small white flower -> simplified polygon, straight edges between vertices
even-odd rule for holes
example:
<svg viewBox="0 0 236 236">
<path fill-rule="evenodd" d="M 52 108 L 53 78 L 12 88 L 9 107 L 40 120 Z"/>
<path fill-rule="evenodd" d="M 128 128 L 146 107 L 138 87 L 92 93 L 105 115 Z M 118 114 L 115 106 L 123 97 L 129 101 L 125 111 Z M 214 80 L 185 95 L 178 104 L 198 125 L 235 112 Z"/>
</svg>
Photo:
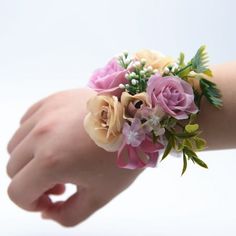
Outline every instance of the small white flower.
<svg viewBox="0 0 236 236">
<path fill-rule="evenodd" d="M 157 116 L 157 115 L 152 115 L 150 119 L 149 120 L 149 121 L 152 126 L 155 126 L 159 125 L 161 119 L 162 118 Z"/>
<path fill-rule="evenodd" d="M 135 72 L 131 72 L 130 76 L 132 77 L 136 77 L 136 73 Z"/>
<path fill-rule="evenodd" d="M 125 75 L 126 80 L 127 79 L 129 78 L 129 74 L 127 72 Z"/>
<path fill-rule="evenodd" d="M 122 89 L 126 88 L 125 87 L 125 85 L 123 84 L 119 84 L 119 88 Z"/>
<path fill-rule="evenodd" d="M 132 85 L 135 85 L 139 82 L 137 80 L 133 79 L 131 81 Z"/>
<path fill-rule="evenodd" d="M 148 66 L 147 69 L 148 71 L 152 71 L 153 69 L 153 67 L 152 66 Z"/>
<path fill-rule="evenodd" d="M 138 132 L 132 131 L 131 130 L 127 137 L 127 144 L 131 144 L 136 141 L 136 140 L 138 137 Z"/>
<path fill-rule="evenodd" d="M 172 66 L 171 71 L 173 72 L 176 71 L 174 70 L 178 68 L 178 67 L 177 63 L 174 63 L 170 66 Z"/>
<path fill-rule="evenodd" d="M 145 71 L 143 70 L 141 70 L 140 73 L 141 75 L 145 75 Z"/>
<path fill-rule="evenodd" d="M 167 74 L 170 72 L 169 68 L 167 67 L 164 68 L 164 73 Z"/>
<path fill-rule="evenodd" d="M 145 64 L 146 63 L 146 59 L 144 58 L 142 58 L 141 61 L 142 64 Z"/>
</svg>

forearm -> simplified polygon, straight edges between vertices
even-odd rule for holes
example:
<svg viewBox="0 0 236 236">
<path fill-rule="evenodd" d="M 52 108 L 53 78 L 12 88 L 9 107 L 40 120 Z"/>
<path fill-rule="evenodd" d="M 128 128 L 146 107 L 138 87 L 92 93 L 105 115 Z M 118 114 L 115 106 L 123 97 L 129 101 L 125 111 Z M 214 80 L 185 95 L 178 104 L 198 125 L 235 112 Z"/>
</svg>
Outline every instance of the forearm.
<svg viewBox="0 0 236 236">
<path fill-rule="evenodd" d="M 212 80 L 215 82 L 221 91 L 223 100 L 223 108 L 219 110 L 213 107 L 204 99 L 202 104 L 201 111 L 199 116 L 199 120 L 201 127 L 203 131 L 202 135 L 207 141 L 207 145 L 209 149 L 221 149 L 236 148 L 236 85 L 236 61 L 228 63 L 224 64 L 215 66 L 212 67 L 213 74 L 214 76 Z"/>
</svg>

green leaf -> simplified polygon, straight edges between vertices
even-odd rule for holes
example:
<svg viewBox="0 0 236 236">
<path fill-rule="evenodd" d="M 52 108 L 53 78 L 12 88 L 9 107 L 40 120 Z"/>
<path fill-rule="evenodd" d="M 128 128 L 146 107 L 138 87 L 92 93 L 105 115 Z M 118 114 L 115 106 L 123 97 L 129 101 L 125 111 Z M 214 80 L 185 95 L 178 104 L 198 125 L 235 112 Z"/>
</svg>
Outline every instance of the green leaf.
<svg viewBox="0 0 236 236">
<path fill-rule="evenodd" d="M 176 125 L 177 121 L 175 118 L 171 117 L 170 119 L 169 117 L 168 123 L 168 127 L 174 127 Z"/>
<path fill-rule="evenodd" d="M 185 147 L 185 143 L 183 142 L 187 139 L 179 139 L 175 137 L 174 147 L 173 147 L 177 152 L 181 152 L 184 148 Z"/>
<path fill-rule="evenodd" d="M 185 148 L 184 150 L 186 154 L 189 158 L 193 157 L 197 157 L 197 154 L 192 150 L 188 148 Z"/>
<path fill-rule="evenodd" d="M 202 73 L 204 73 L 204 74 L 210 77 L 214 76 L 213 75 L 212 71 L 209 69 L 208 69 Z"/>
<path fill-rule="evenodd" d="M 193 71 L 195 71 L 197 73 L 209 73 L 208 64 L 208 56 L 206 50 L 206 46 L 204 45 L 200 47 L 194 57 L 192 58 L 191 62 Z"/>
<path fill-rule="evenodd" d="M 197 133 L 189 133 L 186 132 L 182 133 L 174 133 L 172 134 L 179 138 L 183 139 L 195 137 L 195 136 L 199 134 Z"/>
<path fill-rule="evenodd" d="M 194 91 L 194 101 L 195 103 L 199 109 L 200 110 L 201 101 L 203 96 L 203 95 L 202 91 L 200 94 L 198 91 Z M 192 123 L 191 120 L 190 123 Z"/>
<path fill-rule="evenodd" d="M 200 151 L 205 149 L 206 147 L 206 140 L 198 137 L 194 137 L 194 139 L 197 151 Z"/>
<path fill-rule="evenodd" d="M 183 167 L 181 175 L 183 175 L 185 172 L 187 168 L 187 158 L 184 152 L 183 153 Z"/>
<path fill-rule="evenodd" d="M 187 148 L 192 149 L 193 148 L 192 143 L 190 140 L 191 139 L 184 139 L 183 143 L 185 147 L 189 147 Z"/>
<path fill-rule="evenodd" d="M 204 168 L 208 168 L 207 164 L 197 157 L 196 156 L 192 156 L 192 157 L 196 163 L 200 166 Z"/>
<path fill-rule="evenodd" d="M 174 145 L 174 143 L 173 136 L 170 136 L 168 142 L 168 143 L 166 147 L 163 155 L 161 161 L 163 160 L 168 156 L 172 149 Z"/>
<path fill-rule="evenodd" d="M 161 123 L 162 127 L 169 127 L 167 128 L 174 127 L 176 125 L 177 121 L 176 119 L 172 117 L 168 117 L 168 118 L 162 120 Z"/>
<path fill-rule="evenodd" d="M 199 125 L 197 124 L 188 124 L 185 126 L 185 130 L 189 133 L 193 133 L 195 132 L 199 129 Z"/>
<path fill-rule="evenodd" d="M 188 157 L 190 159 L 195 163 L 196 163 L 200 166 L 204 168 L 208 168 L 208 167 L 205 162 L 204 162 L 200 159 L 199 158 L 196 153 L 192 150 L 186 147 L 187 148 L 184 148 L 183 152 L 184 150 L 184 152 Z"/>
<path fill-rule="evenodd" d="M 185 56 L 183 52 L 181 52 L 178 59 L 178 64 L 180 68 L 186 67 L 185 66 L 185 62 L 184 64 Z"/>
<path fill-rule="evenodd" d="M 216 84 L 206 79 L 202 78 L 201 80 L 200 78 L 200 86 L 203 94 L 206 98 L 210 104 L 211 104 L 217 108 L 221 108 L 223 104 L 222 103 L 221 94 Z"/>
</svg>

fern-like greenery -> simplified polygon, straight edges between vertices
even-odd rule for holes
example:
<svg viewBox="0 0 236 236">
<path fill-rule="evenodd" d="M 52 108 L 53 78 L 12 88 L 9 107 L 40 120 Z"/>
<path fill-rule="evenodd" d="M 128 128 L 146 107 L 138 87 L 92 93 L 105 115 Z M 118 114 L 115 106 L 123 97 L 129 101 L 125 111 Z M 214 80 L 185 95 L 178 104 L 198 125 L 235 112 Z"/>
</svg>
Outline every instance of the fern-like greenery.
<svg viewBox="0 0 236 236">
<path fill-rule="evenodd" d="M 200 47 L 194 57 L 191 59 L 190 64 L 191 64 L 191 68 L 194 72 L 199 73 L 205 73 L 209 71 L 208 66 L 208 61 L 209 63 L 208 56 L 208 55 L 206 51 L 206 46 L 204 45 Z"/>
<path fill-rule="evenodd" d="M 200 81 L 200 85 L 202 93 L 205 96 L 209 103 L 211 103 L 214 107 L 219 108 L 223 107 L 222 106 L 222 103 L 221 94 L 216 84 L 211 81 L 207 80 L 208 79 L 201 78 Z"/>
<path fill-rule="evenodd" d="M 194 72 L 195 74 L 194 78 L 199 80 L 199 84 L 200 86 L 201 92 L 197 91 L 193 91 L 195 92 L 195 102 L 200 109 L 200 105 L 202 97 L 205 96 L 205 97 L 209 103 L 213 105 L 214 107 L 218 108 L 222 107 L 222 101 L 220 92 L 216 84 L 206 78 L 209 77 L 209 78 L 213 76 L 212 71 L 209 69 L 208 64 L 209 60 L 208 59 L 208 55 L 206 51 L 206 47 L 207 46 L 203 45 L 198 50 L 193 58 L 192 58 L 186 65 L 184 61 L 186 56 L 182 53 L 181 52 L 178 61 L 178 70 L 174 74 L 185 80 L 187 80 L 190 76 L 191 78 L 190 73 Z"/>
</svg>

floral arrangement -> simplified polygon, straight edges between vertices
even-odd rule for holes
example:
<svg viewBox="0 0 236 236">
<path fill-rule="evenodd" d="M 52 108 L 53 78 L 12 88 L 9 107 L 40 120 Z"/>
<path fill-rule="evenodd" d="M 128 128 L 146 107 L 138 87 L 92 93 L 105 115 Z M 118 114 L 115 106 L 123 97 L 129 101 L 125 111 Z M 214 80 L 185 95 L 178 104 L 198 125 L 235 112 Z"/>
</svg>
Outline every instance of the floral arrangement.
<svg viewBox="0 0 236 236">
<path fill-rule="evenodd" d="M 185 63 L 185 55 L 181 52 L 178 60 L 165 56 L 158 52 L 149 50 L 142 50 L 134 54 L 131 58 L 127 52 L 110 60 L 107 65 L 103 68 L 96 70 L 89 81 L 88 86 L 97 92 L 97 95 L 91 98 L 88 102 L 87 106 L 89 111 L 84 120 L 84 126 L 86 131 L 94 142 L 100 147 L 109 152 L 117 152 L 117 164 L 119 167 L 132 169 L 148 167 L 155 167 L 159 158 L 159 153 L 163 151 L 162 160 L 166 158 L 171 151 L 182 152 L 183 158 L 183 164 L 182 175 L 187 167 L 187 161 L 191 160 L 202 167 L 207 168 L 207 166 L 198 156 L 196 152 L 206 148 L 206 141 L 200 137 L 201 132 L 197 123 L 196 119 L 200 109 L 201 102 L 203 97 L 216 108 L 222 107 L 221 93 L 215 84 L 208 79 L 212 77 L 212 73 L 208 66 L 208 57 L 204 46 L 202 46 L 188 63 Z"/>
</svg>

